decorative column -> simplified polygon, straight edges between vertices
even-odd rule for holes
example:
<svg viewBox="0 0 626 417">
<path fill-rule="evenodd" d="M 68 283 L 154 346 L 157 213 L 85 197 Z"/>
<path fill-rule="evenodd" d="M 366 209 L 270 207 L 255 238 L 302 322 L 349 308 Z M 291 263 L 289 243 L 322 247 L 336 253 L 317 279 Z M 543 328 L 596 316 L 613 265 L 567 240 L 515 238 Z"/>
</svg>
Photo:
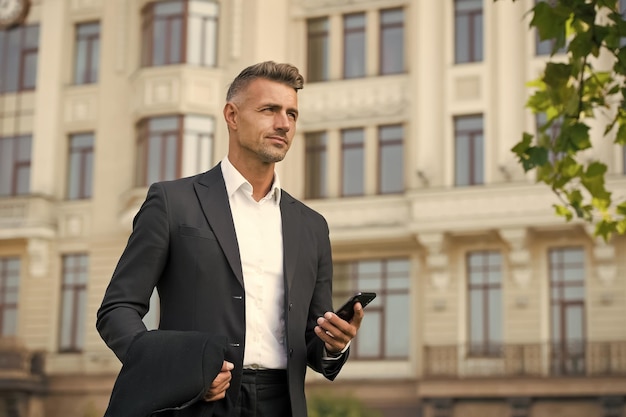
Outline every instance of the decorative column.
<svg viewBox="0 0 626 417">
<path fill-rule="evenodd" d="M 510 249 L 508 257 L 512 280 L 518 289 L 523 290 L 527 289 L 530 283 L 532 274 L 531 265 L 531 254 L 527 244 L 528 230 L 525 228 L 508 228 L 499 230 L 500 237 L 509 244 Z M 528 296 L 520 294 L 515 299 L 515 306 L 519 308 L 523 308 L 527 306 L 528 302 Z"/>
<path fill-rule="evenodd" d="M 435 289 L 439 293 L 443 293 L 449 288 L 450 282 L 450 275 L 449 266 L 450 262 L 448 254 L 445 252 L 447 240 L 445 233 L 428 233 L 419 235 L 419 241 L 427 250 L 426 261 L 426 265 L 430 279 L 430 286 Z M 445 296 L 437 296 L 433 301 L 433 310 L 440 311 L 446 309 L 446 300 Z"/>
</svg>

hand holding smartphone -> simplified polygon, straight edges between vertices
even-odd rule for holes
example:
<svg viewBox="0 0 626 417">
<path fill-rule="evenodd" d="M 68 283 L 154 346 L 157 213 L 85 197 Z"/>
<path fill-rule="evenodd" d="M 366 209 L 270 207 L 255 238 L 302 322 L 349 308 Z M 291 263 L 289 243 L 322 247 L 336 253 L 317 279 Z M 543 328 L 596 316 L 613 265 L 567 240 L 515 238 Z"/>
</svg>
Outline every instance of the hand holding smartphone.
<svg viewBox="0 0 626 417">
<path fill-rule="evenodd" d="M 353 318 L 354 314 L 354 306 L 356 302 L 362 303 L 361 304 L 364 309 L 376 296 L 376 293 L 372 292 L 359 292 L 353 296 L 343 305 L 337 310 L 335 314 L 344 320 L 349 322 Z"/>
</svg>

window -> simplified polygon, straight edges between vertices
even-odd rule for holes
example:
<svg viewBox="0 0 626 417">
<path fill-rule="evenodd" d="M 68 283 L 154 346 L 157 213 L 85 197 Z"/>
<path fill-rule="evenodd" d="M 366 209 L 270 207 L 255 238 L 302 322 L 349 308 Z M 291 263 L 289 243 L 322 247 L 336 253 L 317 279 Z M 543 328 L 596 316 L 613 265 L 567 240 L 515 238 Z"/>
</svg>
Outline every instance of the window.
<svg viewBox="0 0 626 417">
<path fill-rule="evenodd" d="M 160 66 L 184 63 L 202 66 L 213 67 L 217 66 L 217 41 L 219 8 L 217 2 L 204 0 L 170 0 L 150 3 L 143 10 L 142 36 L 143 40 L 142 66 Z"/>
<path fill-rule="evenodd" d="M 88 256 L 84 254 L 63 255 L 62 264 L 62 295 L 59 351 L 64 352 L 78 352 L 82 350 L 84 345 L 87 298 Z"/>
<path fill-rule="evenodd" d="M 460 63 L 479 62 L 483 60 L 483 7 L 482 0 L 455 0 L 455 62 Z"/>
<path fill-rule="evenodd" d="M 212 161 L 214 124 L 212 118 L 201 116 L 181 116 L 177 115 L 144 119 L 139 125 L 137 179 L 138 186 L 147 186 L 158 181 L 170 180 L 199 173 L 209 168 Z"/>
<path fill-rule="evenodd" d="M 15 92 L 35 89 L 37 72 L 39 40 L 39 25 L 31 25 L 29 26 L 19 26 L 15 28 L 6 30 L 0 30 L 0 93 Z"/>
<path fill-rule="evenodd" d="M 365 36 L 366 22 L 366 18 L 364 13 L 344 15 L 344 78 L 356 78 L 365 76 L 366 57 L 366 40 Z"/>
<path fill-rule="evenodd" d="M 312 132 L 305 135 L 306 150 L 305 161 L 305 198 L 322 198 L 327 197 L 326 180 L 327 182 L 327 136 L 325 132 Z"/>
<path fill-rule="evenodd" d="M 99 65 L 100 33 L 100 24 L 96 22 L 79 24 L 76 27 L 76 44 L 74 74 L 74 83 L 77 85 L 96 83 L 98 81 Z"/>
<path fill-rule="evenodd" d="M 404 181 L 403 146 L 404 130 L 402 125 L 380 126 L 378 130 L 379 142 L 379 192 L 383 194 L 388 193 L 398 193 L 404 191 Z"/>
<path fill-rule="evenodd" d="M 19 293 L 20 271 L 20 259 L 16 257 L 2 257 L 0 260 L 0 336 L 4 337 L 17 335 L 18 298 Z"/>
<path fill-rule="evenodd" d="M 585 370 L 585 276 L 584 250 L 578 247 L 558 248 L 549 251 L 550 302 L 551 320 L 551 375 L 583 375 Z"/>
<path fill-rule="evenodd" d="M 501 346 L 502 348 L 503 327 L 502 316 L 503 312 L 502 305 L 502 257 L 499 252 L 491 251 L 469 252 L 466 257 L 467 267 L 468 287 L 469 347 L 468 352 L 470 356 L 478 356 L 489 357 L 502 355 Z"/>
<path fill-rule="evenodd" d="M 73 200 L 90 198 L 92 194 L 93 168 L 94 144 L 94 137 L 92 133 L 85 133 L 83 134 L 75 134 L 70 136 L 70 142 L 68 166 L 68 180 L 67 191 L 68 199 Z"/>
<path fill-rule="evenodd" d="M 348 297 L 359 291 L 372 291 L 377 293 L 377 298 L 367 306 L 367 319 L 363 321 L 357 338 L 352 341 L 351 355 L 359 359 L 377 359 L 390 358 L 399 359 L 408 357 L 410 326 L 409 320 L 410 314 L 409 301 L 410 263 L 407 258 L 363 260 L 351 262 L 339 262 L 334 265 L 334 273 L 333 284 L 334 288 L 333 303 L 337 309 Z"/>
<path fill-rule="evenodd" d="M 536 31 L 536 55 L 551 55 L 553 51 L 556 42 L 552 39 L 542 40 L 540 39 L 538 31 L 534 30 Z M 556 0 L 548 0 L 547 2 L 543 0 L 535 0 L 535 6 L 539 3 L 547 3 L 550 7 L 554 7 L 556 4 Z M 556 53 L 567 53 L 567 46 L 563 46 L 565 47 L 560 48 Z"/>
<path fill-rule="evenodd" d="M 308 81 L 312 82 L 325 81 L 329 80 L 329 23 L 328 18 L 321 18 L 309 19 L 307 22 L 307 69 Z"/>
<path fill-rule="evenodd" d="M 380 74 L 384 75 L 391 74 L 396 74 L 404 72 L 404 9 L 390 9 L 380 11 Z"/>
<path fill-rule="evenodd" d="M 455 118 L 455 185 L 460 186 L 483 184 L 484 157 L 483 156 L 483 118 L 480 114 L 476 116 L 463 116 Z"/>
<path fill-rule="evenodd" d="M 342 150 L 342 196 L 364 195 L 364 133 L 363 129 L 346 129 L 341 132 Z"/>
<path fill-rule="evenodd" d="M 21 135 L 23 136 L 4 137 L 0 137 L 0 196 L 12 196 L 28 194 L 30 190 L 31 154 L 31 135 Z"/>
</svg>

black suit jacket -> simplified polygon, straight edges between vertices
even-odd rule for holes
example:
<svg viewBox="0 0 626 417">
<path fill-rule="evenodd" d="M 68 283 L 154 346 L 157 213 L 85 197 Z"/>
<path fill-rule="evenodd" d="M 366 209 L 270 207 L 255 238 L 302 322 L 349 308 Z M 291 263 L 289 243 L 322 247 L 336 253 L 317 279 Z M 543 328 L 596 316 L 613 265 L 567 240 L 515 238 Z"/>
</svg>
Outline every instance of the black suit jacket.
<svg viewBox="0 0 626 417">
<path fill-rule="evenodd" d="M 228 342 L 225 359 L 234 363 L 233 379 L 224 402 L 236 403 L 240 388 L 245 338 L 245 297 L 243 276 L 237 240 L 221 168 L 219 164 L 208 172 L 192 177 L 151 185 L 145 201 L 134 220 L 133 231 L 116 268 L 97 315 L 97 328 L 107 344 L 123 362 L 129 346 L 135 335 L 146 330 L 141 318 L 148 312 L 151 293 L 156 285 L 160 298 L 160 330 L 198 331 L 225 337 Z M 341 359 L 323 364 L 324 343 L 313 333 L 317 318 L 332 310 L 332 258 L 327 223 L 323 217 L 282 190 L 280 206 L 283 232 L 285 303 L 284 313 L 287 341 L 289 390 L 294 417 L 306 416 L 306 403 L 304 395 L 304 379 L 307 365 L 331 380 L 335 378 L 347 358 L 345 353 Z M 215 406 L 215 416 L 226 416 L 228 407 Z"/>
</svg>

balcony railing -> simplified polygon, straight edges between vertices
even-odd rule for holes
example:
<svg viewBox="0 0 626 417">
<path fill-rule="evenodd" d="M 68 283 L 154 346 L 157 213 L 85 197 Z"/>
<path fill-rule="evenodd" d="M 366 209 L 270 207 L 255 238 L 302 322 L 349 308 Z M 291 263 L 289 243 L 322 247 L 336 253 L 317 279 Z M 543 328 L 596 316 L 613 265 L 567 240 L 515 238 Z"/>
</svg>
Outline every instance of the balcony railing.
<svg viewBox="0 0 626 417">
<path fill-rule="evenodd" d="M 495 377 L 562 376 L 626 376 L 626 341 L 612 341 L 592 342 L 578 341 L 565 343 L 494 344 L 486 347 L 459 345 L 447 345 L 425 346 L 423 355 L 424 365 L 424 376 L 434 378 Z"/>
</svg>

